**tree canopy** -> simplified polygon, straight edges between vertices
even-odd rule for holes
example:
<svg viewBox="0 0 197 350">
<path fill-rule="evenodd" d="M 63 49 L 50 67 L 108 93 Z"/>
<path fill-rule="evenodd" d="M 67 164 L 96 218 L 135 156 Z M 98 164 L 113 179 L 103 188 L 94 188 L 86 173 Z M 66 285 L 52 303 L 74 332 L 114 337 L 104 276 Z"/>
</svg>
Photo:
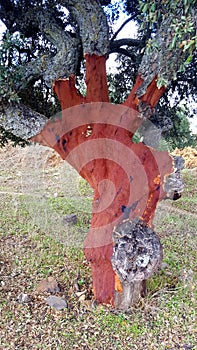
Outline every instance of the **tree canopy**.
<svg viewBox="0 0 197 350">
<path fill-rule="evenodd" d="M 181 148 L 190 145 L 196 146 L 196 137 L 192 133 L 190 127 L 189 118 L 193 118 L 197 111 L 196 104 L 190 102 L 192 97 L 193 101 L 196 101 L 197 91 L 197 62 L 196 49 L 192 47 L 190 54 L 180 68 L 175 74 L 175 80 L 171 80 L 166 89 L 162 97 L 159 101 L 152 116 L 150 117 L 150 121 L 160 130 L 168 143 L 169 149 L 177 147 Z M 136 42 L 136 46 L 125 45 L 123 50 L 118 50 L 117 60 L 116 58 L 118 68 L 116 72 L 109 74 L 109 85 L 111 101 L 114 103 L 120 103 L 128 96 L 129 92 L 133 85 L 144 53 L 144 48 L 145 42 L 149 41 L 156 31 L 161 22 L 161 15 L 170 11 L 170 2 L 141 2 L 140 8 L 135 1 L 125 1 L 125 10 L 129 16 L 125 24 L 133 19 L 138 26 L 138 31 L 137 35 L 140 40 Z M 172 46 L 176 46 L 176 42 L 181 34 L 180 24 L 173 38 Z M 195 45 L 195 35 L 192 40 L 188 40 L 188 45 Z"/>
<path fill-rule="evenodd" d="M 84 65 L 84 53 L 106 54 L 115 53 L 119 54 L 119 72 L 114 76 L 109 76 L 112 102 L 118 102 L 127 97 L 139 71 L 144 79 L 144 83 L 137 95 L 141 95 L 153 78 L 157 75 L 157 87 L 168 87 L 158 107 L 151 120 L 164 130 L 172 126 L 172 120 L 169 109 L 169 100 L 175 91 L 177 101 L 186 98 L 190 95 L 195 96 L 197 91 L 196 62 L 196 19 L 195 0 L 172 1 L 106 1 L 57 1 L 53 0 L 41 1 L 20 0 L 16 1 L 10 0 L 6 2 L 2 0 L 0 4 L 0 18 L 7 29 L 3 36 L 0 53 L 0 78 L 1 84 L 0 95 L 2 116 L 6 108 L 13 113 L 18 109 L 18 113 L 22 113 L 24 107 L 33 115 L 37 112 L 43 114 L 48 118 L 58 110 L 59 106 L 51 88 L 55 79 L 68 77 L 73 74 L 80 79 Z M 129 15 L 127 22 L 135 20 L 139 27 L 137 38 L 127 38 L 117 39 L 117 35 L 125 23 L 123 23 L 119 31 L 113 32 L 113 22 L 118 18 L 120 4 L 122 10 Z M 13 136 L 11 127 L 5 127 L 5 123 L 1 123 L 1 144 L 8 138 L 20 141 Z M 161 32 L 165 33 L 162 38 Z"/>
</svg>

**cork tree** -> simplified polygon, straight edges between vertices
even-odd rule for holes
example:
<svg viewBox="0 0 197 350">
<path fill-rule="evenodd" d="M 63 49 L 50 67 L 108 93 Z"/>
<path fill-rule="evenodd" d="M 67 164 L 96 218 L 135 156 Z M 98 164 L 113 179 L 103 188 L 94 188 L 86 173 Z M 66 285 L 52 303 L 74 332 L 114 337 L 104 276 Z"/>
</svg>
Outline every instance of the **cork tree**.
<svg viewBox="0 0 197 350">
<path fill-rule="evenodd" d="M 2 129 L 22 139 L 42 144 L 53 148 L 85 178 L 94 190 L 91 224 L 84 243 L 85 256 L 91 265 L 92 271 L 94 296 L 98 302 L 125 309 L 137 301 L 141 295 L 145 294 L 145 280 L 156 271 L 162 259 L 162 248 L 158 238 L 153 229 L 153 218 L 158 201 L 166 197 L 177 198 L 182 190 L 182 183 L 179 177 L 179 171 L 182 166 L 182 161 L 173 158 L 166 152 L 160 152 L 141 142 L 137 144 L 133 142 L 133 136 L 140 126 L 151 117 L 157 103 L 172 79 L 176 79 L 177 72 L 190 62 L 195 48 L 195 11 L 194 1 L 174 2 L 167 1 L 161 2 L 140 1 L 136 4 L 144 22 L 148 19 L 154 27 L 154 35 L 147 40 L 110 38 L 106 10 L 111 1 L 87 0 L 83 2 L 78 0 L 44 1 L 10 1 L 0 1 L 0 17 L 9 31 L 5 34 L 1 52 L 1 69 L 0 124 Z M 135 48 L 142 45 L 143 53 L 134 84 L 128 96 L 121 105 L 110 104 L 105 64 L 110 52 L 124 52 L 125 45 Z M 39 103 L 39 87 L 43 95 L 50 94 L 51 102 L 53 98 L 50 88 L 59 100 L 62 113 L 50 118 L 42 112 Z M 77 77 L 81 72 L 80 67 L 83 63 L 85 67 L 84 71 L 86 90 L 83 94 L 77 89 Z"/>
</svg>

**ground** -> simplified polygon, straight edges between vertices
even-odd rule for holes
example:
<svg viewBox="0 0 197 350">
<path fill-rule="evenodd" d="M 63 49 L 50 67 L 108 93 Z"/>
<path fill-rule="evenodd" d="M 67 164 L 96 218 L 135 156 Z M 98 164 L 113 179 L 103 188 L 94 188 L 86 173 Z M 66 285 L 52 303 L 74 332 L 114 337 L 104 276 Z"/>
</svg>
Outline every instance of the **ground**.
<svg viewBox="0 0 197 350">
<path fill-rule="evenodd" d="M 195 319 L 196 297 L 195 282 L 197 275 L 196 265 L 197 197 L 196 190 L 197 168 L 183 171 L 186 186 L 183 198 L 176 202 L 164 201 L 159 205 L 155 219 L 155 230 L 159 235 L 163 245 L 163 263 L 161 269 L 148 282 L 148 296 L 140 301 L 138 306 L 125 313 L 102 306 L 96 305 L 92 298 L 90 271 L 84 257 L 82 247 L 90 216 L 92 192 L 83 180 L 50 149 L 39 146 L 32 146 L 24 149 L 7 147 L 0 150 L 0 318 L 0 350 L 59 349 L 63 350 L 72 349 L 102 350 L 121 349 L 155 350 L 174 349 L 196 349 Z M 59 311 L 47 305 L 45 300 L 50 293 L 36 291 L 39 282 L 49 276 L 53 276 L 58 282 L 61 288 L 56 295 L 65 298 L 68 304 L 67 308 Z M 67 214 L 77 213 L 78 223 L 72 226 L 67 223 Z M 20 303 L 18 298 L 21 293 L 27 293 L 29 298 L 26 303 Z"/>
</svg>

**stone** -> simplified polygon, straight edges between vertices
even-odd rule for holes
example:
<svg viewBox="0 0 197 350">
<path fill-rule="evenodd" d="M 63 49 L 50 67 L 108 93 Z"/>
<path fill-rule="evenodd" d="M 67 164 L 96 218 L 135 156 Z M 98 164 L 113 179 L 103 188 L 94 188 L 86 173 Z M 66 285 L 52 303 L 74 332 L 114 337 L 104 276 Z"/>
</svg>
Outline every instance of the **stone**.
<svg viewBox="0 0 197 350">
<path fill-rule="evenodd" d="M 52 295 L 47 298 L 46 299 L 46 303 L 50 306 L 58 310 L 60 310 L 64 309 L 68 307 L 68 305 L 65 299 L 63 299 L 63 298 Z"/>
<path fill-rule="evenodd" d="M 36 292 L 43 292 L 56 293 L 60 292 L 60 288 L 58 284 L 58 283 L 54 277 L 50 276 L 48 278 L 44 279 L 41 281 L 39 283 L 36 290 L 38 291 Z"/>
<path fill-rule="evenodd" d="M 22 293 L 18 295 L 17 299 L 20 304 L 26 303 L 30 302 L 31 299 L 29 295 L 25 293 Z"/>
<path fill-rule="evenodd" d="M 77 224 L 78 220 L 78 219 L 76 214 L 69 214 L 71 215 L 67 215 L 63 217 L 62 224 L 64 225 L 68 224 L 66 225 L 72 226 L 76 224 Z"/>
</svg>

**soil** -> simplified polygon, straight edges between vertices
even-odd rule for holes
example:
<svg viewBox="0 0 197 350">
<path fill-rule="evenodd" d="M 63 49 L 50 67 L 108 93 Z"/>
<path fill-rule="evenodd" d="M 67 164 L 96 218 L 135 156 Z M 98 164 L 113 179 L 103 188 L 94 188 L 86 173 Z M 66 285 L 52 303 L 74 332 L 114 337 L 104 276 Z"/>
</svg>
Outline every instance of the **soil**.
<svg viewBox="0 0 197 350">
<path fill-rule="evenodd" d="M 190 169 L 196 168 L 197 166 L 197 148 L 187 147 L 183 149 L 179 149 L 177 148 L 171 153 L 174 155 L 183 157 L 185 161 L 185 168 Z"/>
</svg>

